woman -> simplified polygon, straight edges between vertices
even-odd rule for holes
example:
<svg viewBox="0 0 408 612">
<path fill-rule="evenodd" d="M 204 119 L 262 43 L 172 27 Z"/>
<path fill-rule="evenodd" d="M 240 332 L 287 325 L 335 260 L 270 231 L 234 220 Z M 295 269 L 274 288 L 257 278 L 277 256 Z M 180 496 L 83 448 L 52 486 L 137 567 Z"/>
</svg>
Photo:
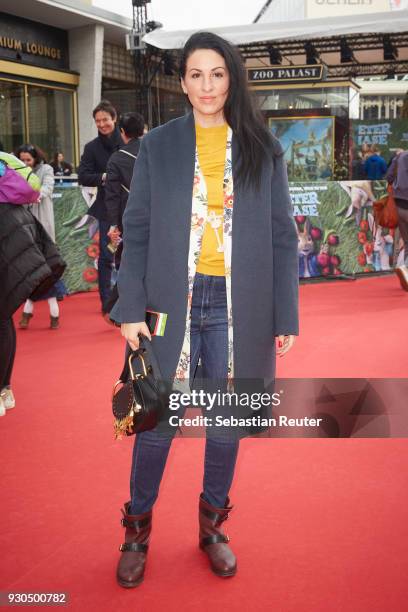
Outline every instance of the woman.
<svg viewBox="0 0 408 612">
<path fill-rule="evenodd" d="M 297 309 L 298 268 L 297 259 L 297 234 L 293 218 L 282 148 L 269 132 L 249 95 L 244 67 L 238 51 L 222 38 L 210 33 L 196 33 L 186 42 L 180 62 L 181 85 L 192 107 L 192 112 L 149 132 L 142 141 L 124 219 L 124 248 L 118 281 L 119 299 L 111 314 L 121 325 L 122 334 L 134 350 L 139 346 L 138 334 L 151 337 L 145 322 L 145 308 L 168 314 L 164 336 L 151 339 L 164 379 L 193 380 L 200 361 L 203 379 L 273 379 L 275 364 L 274 336 L 278 338 L 278 354 L 283 355 L 290 349 L 298 332 Z M 152 512 L 172 439 L 153 430 L 136 436 L 131 474 L 131 500 L 122 509 L 126 534 L 116 578 L 121 586 L 132 587 L 142 582 L 151 527 Z M 199 498 L 199 546 L 208 556 L 212 570 L 219 576 L 233 576 L 236 571 L 236 560 L 220 527 L 231 509 L 228 496 L 238 451 L 237 436 L 214 435 L 207 429 L 203 491 Z"/>
<path fill-rule="evenodd" d="M 55 225 L 52 195 L 54 187 L 54 173 L 52 167 L 45 162 L 45 156 L 39 147 L 29 144 L 25 144 L 20 146 L 17 152 L 17 157 L 32 169 L 39 178 L 41 182 L 40 201 L 31 205 L 31 212 L 40 222 L 54 243 L 55 241 Z M 51 288 L 45 295 L 39 299 L 48 299 L 50 315 L 50 329 L 55 330 L 59 328 L 59 308 L 57 298 L 59 294 L 58 285 Z M 29 299 L 25 303 L 21 319 L 19 323 L 20 329 L 27 329 L 34 312 L 34 305 L 33 301 Z"/>
<path fill-rule="evenodd" d="M 55 153 L 53 160 L 50 164 L 53 170 L 55 176 L 70 176 L 72 173 L 72 165 L 64 160 L 64 156 L 62 152 L 59 151 Z"/>
</svg>

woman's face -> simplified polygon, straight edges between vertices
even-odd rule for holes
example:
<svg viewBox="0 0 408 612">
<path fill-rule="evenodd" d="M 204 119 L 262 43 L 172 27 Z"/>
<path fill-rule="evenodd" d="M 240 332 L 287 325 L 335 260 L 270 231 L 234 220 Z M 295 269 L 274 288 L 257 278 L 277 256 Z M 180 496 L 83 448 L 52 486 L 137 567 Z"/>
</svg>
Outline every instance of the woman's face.
<svg viewBox="0 0 408 612">
<path fill-rule="evenodd" d="M 205 49 L 198 49 L 189 56 L 187 61 L 185 77 L 181 79 L 181 84 L 183 91 L 188 97 L 193 107 L 195 116 L 198 121 L 207 121 L 211 118 L 212 122 L 221 123 L 225 120 L 223 110 L 228 95 L 230 80 L 229 73 L 223 57 L 213 50 Z"/>
<path fill-rule="evenodd" d="M 57 157 L 57 161 L 60 163 L 64 161 L 64 155 L 62 153 L 58 153 Z"/>
<path fill-rule="evenodd" d="M 35 160 L 33 156 L 30 153 L 26 152 L 21 152 L 19 155 L 20 160 L 22 161 L 28 166 L 32 168 L 33 168 L 35 164 Z"/>
</svg>

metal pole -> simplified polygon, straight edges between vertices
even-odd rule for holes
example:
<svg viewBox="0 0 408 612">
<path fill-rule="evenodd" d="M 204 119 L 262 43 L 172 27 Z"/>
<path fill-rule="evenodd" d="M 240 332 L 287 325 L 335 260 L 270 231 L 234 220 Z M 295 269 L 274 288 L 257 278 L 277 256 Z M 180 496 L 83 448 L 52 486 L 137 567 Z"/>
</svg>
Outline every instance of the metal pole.
<svg viewBox="0 0 408 612">
<path fill-rule="evenodd" d="M 149 77 L 148 59 L 146 49 L 141 49 L 134 51 L 134 64 L 136 80 L 136 110 L 147 120 L 149 113 L 148 87 Z M 133 2 L 133 30 L 142 34 L 146 31 L 147 15 L 147 8 L 145 3 L 137 5 Z"/>
<path fill-rule="evenodd" d="M 269 7 L 273 0 L 267 0 L 258 14 L 254 20 L 253 23 L 257 23 L 266 11 L 268 7 Z"/>
</svg>

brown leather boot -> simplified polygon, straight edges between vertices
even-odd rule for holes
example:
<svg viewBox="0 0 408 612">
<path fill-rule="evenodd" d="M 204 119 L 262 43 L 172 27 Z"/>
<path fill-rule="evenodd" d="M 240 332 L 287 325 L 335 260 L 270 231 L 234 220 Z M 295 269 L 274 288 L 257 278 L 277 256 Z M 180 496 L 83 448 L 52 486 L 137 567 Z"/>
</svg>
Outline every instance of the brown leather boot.
<svg viewBox="0 0 408 612">
<path fill-rule="evenodd" d="M 27 329 L 29 325 L 30 320 L 33 316 L 33 314 L 31 313 L 27 313 L 23 312 L 21 318 L 19 322 L 19 328 L 22 329 Z"/>
<path fill-rule="evenodd" d="M 199 535 L 199 546 L 207 555 L 210 561 L 212 571 L 219 576 L 223 577 L 227 577 L 235 575 L 237 568 L 236 558 L 232 551 L 228 545 L 229 537 L 223 533 L 220 527 L 222 523 L 228 518 L 232 506 L 228 505 L 230 500 L 227 498 L 225 508 L 217 508 L 212 506 L 200 496 L 199 505 L 199 524 L 200 528 Z"/>
<path fill-rule="evenodd" d="M 151 530 L 152 511 L 137 515 L 130 515 L 129 512 L 131 503 L 127 502 L 122 510 L 123 517 L 120 523 L 126 528 L 125 535 L 125 543 L 118 548 L 122 553 L 117 569 L 117 581 L 122 587 L 129 588 L 136 587 L 143 581 L 149 538 Z"/>
<path fill-rule="evenodd" d="M 58 315 L 57 317 L 50 316 L 50 329 L 52 329 L 54 330 L 59 328 L 59 319 Z"/>
</svg>

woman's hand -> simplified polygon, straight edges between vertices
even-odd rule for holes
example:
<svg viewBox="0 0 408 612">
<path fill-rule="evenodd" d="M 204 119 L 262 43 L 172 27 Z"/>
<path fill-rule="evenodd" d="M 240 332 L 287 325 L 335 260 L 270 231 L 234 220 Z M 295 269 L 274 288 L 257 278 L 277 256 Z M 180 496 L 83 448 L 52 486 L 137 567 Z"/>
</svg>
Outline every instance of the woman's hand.
<svg viewBox="0 0 408 612">
<path fill-rule="evenodd" d="M 139 347 L 139 339 L 138 335 L 141 334 L 151 340 L 151 335 L 147 325 L 145 322 L 140 322 L 138 323 L 125 323 L 121 324 L 121 332 L 122 336 L 126 339 L 130 346 L 132 350 L 137 350 Z"/>
<path fill-rule="evenodd" d="M 294 344 L 296 336 L 292 335 L 280 335 L 278 336 L 277 337 L 277 354 L 281 357 L 291 349 L 291 348 Z"/>
<path fill-rule="evenodd" d="M 107 235 L 113 244 L 118 245 L 120 241 L 121 237 L 121 233 L 119 229 L 117 227 L 111 226 L 111 227 L 108 232 Z"/>
</svg>

